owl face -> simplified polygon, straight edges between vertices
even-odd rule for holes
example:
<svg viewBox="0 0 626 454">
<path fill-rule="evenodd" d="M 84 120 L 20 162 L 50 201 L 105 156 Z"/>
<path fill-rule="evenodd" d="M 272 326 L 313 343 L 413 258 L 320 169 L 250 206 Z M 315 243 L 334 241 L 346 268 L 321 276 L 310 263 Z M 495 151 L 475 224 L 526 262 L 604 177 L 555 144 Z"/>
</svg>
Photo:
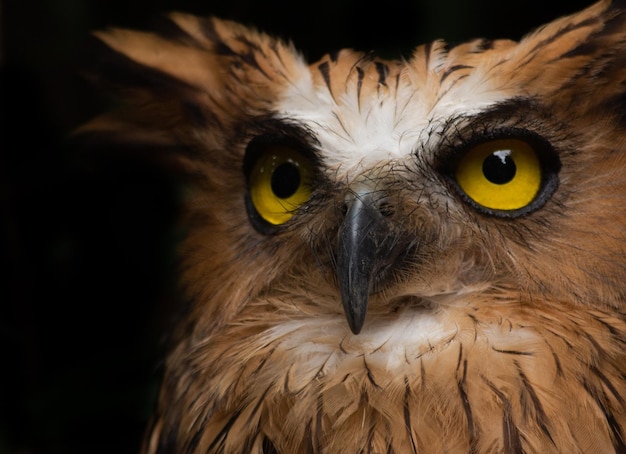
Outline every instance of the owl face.
<svg viewBox="0 0 626 454">
<path fill-rule="evenodd" d="M 300 452 L 421 451 L 434 445 L 433 452 L 503 451 L 623 449 L 626 420 L 623 347 L 626 331 L 623 315 L 626 247 L 624 106 L 626 15 L 617 2 L 600 1 L 582 12 L 557 20 L 518 42 L 477 40 L 451 47 L 440 41 L 418 47 L 407 61 L 388 61 L 347 49 L 310 64 L 291 46 L 236 23 L 172 13 L 167 34 L 114 30 L 96 34 L 110 63 L 98 73 L 108 82 L 125 88 L 126 108 L 95 120 L 82 131 L 172 150 L 171 163 L 190 183 L 183 221 L 188 233 L 180 248 L 182 287 L 190 300 L 167 363 L 156 423 L 149 433 L 145 452 Z"/>
</svg>

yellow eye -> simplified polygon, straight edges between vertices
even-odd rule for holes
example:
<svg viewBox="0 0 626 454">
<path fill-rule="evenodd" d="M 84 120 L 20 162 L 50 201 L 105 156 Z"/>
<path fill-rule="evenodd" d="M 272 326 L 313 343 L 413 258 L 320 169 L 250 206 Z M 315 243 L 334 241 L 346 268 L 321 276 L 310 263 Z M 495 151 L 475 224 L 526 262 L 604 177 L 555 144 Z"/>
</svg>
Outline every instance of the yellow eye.
<svg viewBox="0 0 626 454">
<path fill-rule="evenodd" d="M 454 175 L 459 186 L 468 197 L 481 206 L 492 210 L 509 211 L 518 210 L 526 207 L 534 201 L 540 190 L 542 183 L 542 168 L 540 160 L 532 146 L 523 140 L 515 139 L 501 139 L 482 143 L 470 149 L 459 162 Z"/>
<path fill-rule="evenodd" d="M 264 147 L 251 169 L 249 177 L 249 193 L 251 202 L 259 216 L 271 225 L 281 225 L 288 221 L 297 211 L 300 206 L 309 200 L 311 193 L 312 163 L 302 153 L 286 145 L 272 144 Z"/>
</svg>

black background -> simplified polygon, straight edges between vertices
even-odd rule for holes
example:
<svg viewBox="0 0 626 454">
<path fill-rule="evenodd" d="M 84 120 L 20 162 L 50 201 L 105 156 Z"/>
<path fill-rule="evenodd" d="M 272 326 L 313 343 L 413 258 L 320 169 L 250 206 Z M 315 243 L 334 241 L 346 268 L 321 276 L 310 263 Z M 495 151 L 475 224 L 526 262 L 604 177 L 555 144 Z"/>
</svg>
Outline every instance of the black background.
<svg viewBox="0 0 626 454">
<path fill-rule="evenodd" d="M 88 31 L 112 25 L 142 27 L 162 11 L 178 10 L 239 20 L 294 41 L 307 57 L 317 60 L 323 53 L 345 47 L 377 51 L 387 57 L 409 56 L 414 45 L 442 37 L 452 43 L 475 37 L 519 39 L 525 32 L 563 14 L 574 12 L 590 2 L 553 0 L 514 2 L 491 0 L 452 0 L 366 3 L 353 0 L 277 1 L 232 0 L 223 2 L 187 0 L 49 0 L 29 1 L 13 0 L 0 3 L 0 113 L 0 331 L 0 453 L 136 453 L 156 393 L 162 335 L 174 293 L 173 248 L 179 233 L 172 227 L 177 211 L 177 189 L 163 171 L 134 159 L 94 157 L 86 150 L 77 153 L 67 137 L 74 128 L 105 108 L 106 100 L 79 75 Z"/>
</svg>

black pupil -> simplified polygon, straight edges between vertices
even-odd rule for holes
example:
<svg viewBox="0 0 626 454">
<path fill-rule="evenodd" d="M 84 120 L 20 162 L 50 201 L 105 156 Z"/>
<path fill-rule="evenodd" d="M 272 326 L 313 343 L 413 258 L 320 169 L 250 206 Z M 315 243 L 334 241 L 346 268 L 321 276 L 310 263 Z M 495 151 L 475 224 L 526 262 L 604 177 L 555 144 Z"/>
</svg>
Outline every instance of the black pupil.
<svg viewBox="0 0 626 454">
<path fill-rule="evenodd" d="M 486 158 L 483 162 L 482 170 L 484 175 L 491 183 L 498 184 L 505 184 L 511 181 L 514 177 L 516 173 L 516 167 L 515 163 L 508 153 L 496 152 Z"/>
<path fill-rule="evenodd" d="M 297 166 L 290 162 L 286 162 L 276 167 L 271 177 L 271 187 L 274 194 L 279 198 L 285 199 L 293 195 L 297 190 L 300 185 L 300 174 Z"/>
</svg>

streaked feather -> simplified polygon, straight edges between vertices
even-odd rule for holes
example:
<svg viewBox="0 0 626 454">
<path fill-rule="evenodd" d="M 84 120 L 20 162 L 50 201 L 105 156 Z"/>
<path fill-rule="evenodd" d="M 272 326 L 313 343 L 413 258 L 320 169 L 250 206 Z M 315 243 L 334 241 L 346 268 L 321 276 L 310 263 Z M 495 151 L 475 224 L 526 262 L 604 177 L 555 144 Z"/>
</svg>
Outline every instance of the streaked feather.
<svg viewBox="0 0 626 454">
<path fill-rule="evenodd" d="M 113 29 L 96 33 L 102 59 L 94 78 L 121 93 L 124 106 L 89 123 L 79 133 L 107 136 L 167 148 L 192 185 L 183 222 L 190 227 L 181 248 L 182 284 L 191 303 L 168 358 L 155 419 L 146 439 L 144 453 L 373 453 L 626 452 L 626 209 L 626 115 L 626 4 L 602 0 L 581 12 L 556 20 L 518 42 L 477 40 L 450 47 L 440 40 L 417 48 L 409 61 L 387 61 L 365 53 L 344 49 L 309 65 L 292 45 L 230 21 L 172 13 L 160 33 Z M 556 148 L 562 165 L 558 190 L 540 211 L 517 219 L 487 218 L 452 199 L 438 171 L 457 145 L 496 128 L 526 128 L 544 137 Z M 345 321 L 337 284 L 335 246 L 345 188 L 364 178 L 383 194 L 393 194 L 390 217 L 398 228 L 389 232 L 388 240 L 406 248 L 381 289 L 371 295 L 367 321 L 359 335 L 352 334 Z M 260 133 L 295 137 L 316 151 L 322 176 L 310 202 L 279 235 L 266 235 L 251 228 L 245 206 L 246 183 L 242 169 L 247 142 Z"/>
</svg>

